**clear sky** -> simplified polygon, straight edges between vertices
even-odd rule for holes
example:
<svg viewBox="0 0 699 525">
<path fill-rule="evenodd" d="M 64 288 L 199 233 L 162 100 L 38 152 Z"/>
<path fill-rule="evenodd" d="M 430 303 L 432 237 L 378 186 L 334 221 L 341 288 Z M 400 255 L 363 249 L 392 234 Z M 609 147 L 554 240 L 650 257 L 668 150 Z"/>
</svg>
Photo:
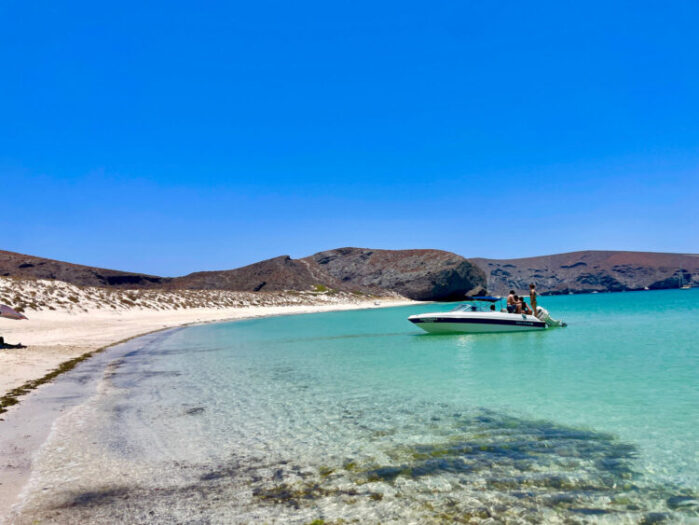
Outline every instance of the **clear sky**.
<svg viewBox="0 0 699 525">
<path fill-rule="evenodd" d="M 699 253 L 699 3 L 694 1 L 640 2 L 379 2 L 373 1 L 253 2 L 71 2 L 7 0 L 0 3 L 0 167 L 3 227 L 0 231 L 0 249 L 119 269 L 174 276 L 196 270 L 232 268 L 282 254 L 300 257 L 332 247 L 439 248 L 468 256 L 519 257 L 583 249 L 618 249 Z"/>
</svg>

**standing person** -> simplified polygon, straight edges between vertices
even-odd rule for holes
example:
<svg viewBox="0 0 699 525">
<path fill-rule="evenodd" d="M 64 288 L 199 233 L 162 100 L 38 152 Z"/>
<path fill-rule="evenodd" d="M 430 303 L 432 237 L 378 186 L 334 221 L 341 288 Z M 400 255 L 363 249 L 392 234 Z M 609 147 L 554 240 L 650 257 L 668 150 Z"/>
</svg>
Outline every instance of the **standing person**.
<svg viewBox="0 0 699 525">
<path fill-rule="evenodd" d="M 536 287 L 534 283 L 529 284 L 530 290 L 530 302 L 533 315 L 536 315 L 537 309 L 537 301 L 536 297 L 537 297 Z"/>
<path fill-rule="evenodd" d="M 515 313 L 516 309 L 516 306 L 515 291 L 511 289 L 507 298 L 507 312 L 510 313 Z"/>
</svg>

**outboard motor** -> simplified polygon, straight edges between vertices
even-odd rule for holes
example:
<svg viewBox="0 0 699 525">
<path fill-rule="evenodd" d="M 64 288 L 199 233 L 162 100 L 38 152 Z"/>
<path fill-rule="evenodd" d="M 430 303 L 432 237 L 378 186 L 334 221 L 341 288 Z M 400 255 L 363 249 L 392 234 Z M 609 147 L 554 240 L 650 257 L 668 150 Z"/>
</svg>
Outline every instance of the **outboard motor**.
<svg viewBox="0 0 699 525">
<path fill-rule="evenodd" d="M 566 323 L 552 318 L 547 310 L 541 306 L 537 306 L 536 313 L 536 317 L 547 325 L 547 327 L 564 327 L 568 325 Z"/>
</svg>

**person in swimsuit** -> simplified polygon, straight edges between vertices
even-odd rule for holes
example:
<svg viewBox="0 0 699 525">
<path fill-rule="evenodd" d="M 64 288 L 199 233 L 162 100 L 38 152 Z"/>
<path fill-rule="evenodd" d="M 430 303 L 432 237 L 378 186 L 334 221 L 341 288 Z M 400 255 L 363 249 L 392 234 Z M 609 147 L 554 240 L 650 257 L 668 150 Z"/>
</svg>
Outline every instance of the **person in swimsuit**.
<svg viewBox="0 0 699 525">
<path fill-rule="evenodd" d="M 530 298 L 531 308 L 534 313 L 534 315 L 536 315 L 537 307 L 537 301 L 536 297 L 537 297 L 536 287 L 534 283 L 529 284 L 530 290 Z"/>
<path fill-rule="evenodd" d="M 507 312 L 510 313 L 515 313 L 516 311 L 516 306 L 515 291 L 511 289 L 507 298 Z"/>
</svg>

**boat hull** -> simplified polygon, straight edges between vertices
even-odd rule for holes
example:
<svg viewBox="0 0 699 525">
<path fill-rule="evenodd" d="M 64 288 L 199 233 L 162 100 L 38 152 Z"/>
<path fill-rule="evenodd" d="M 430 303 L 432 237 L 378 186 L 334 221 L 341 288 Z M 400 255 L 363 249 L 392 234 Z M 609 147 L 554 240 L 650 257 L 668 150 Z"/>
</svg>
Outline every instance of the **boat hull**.
<svg viewBox="0 0 699 525">
<path fill-rule="evenodd" d="M 460 318 L 451 316 L 424 315 L 409 316 L 409 321 L 429 333 L 503 333 L 529 331 L 540 331 L 546 329 L 546 324 L 531 316 L 524 316 L 512 314 L 495 318 L 473 317 Z"/>
</svg>

